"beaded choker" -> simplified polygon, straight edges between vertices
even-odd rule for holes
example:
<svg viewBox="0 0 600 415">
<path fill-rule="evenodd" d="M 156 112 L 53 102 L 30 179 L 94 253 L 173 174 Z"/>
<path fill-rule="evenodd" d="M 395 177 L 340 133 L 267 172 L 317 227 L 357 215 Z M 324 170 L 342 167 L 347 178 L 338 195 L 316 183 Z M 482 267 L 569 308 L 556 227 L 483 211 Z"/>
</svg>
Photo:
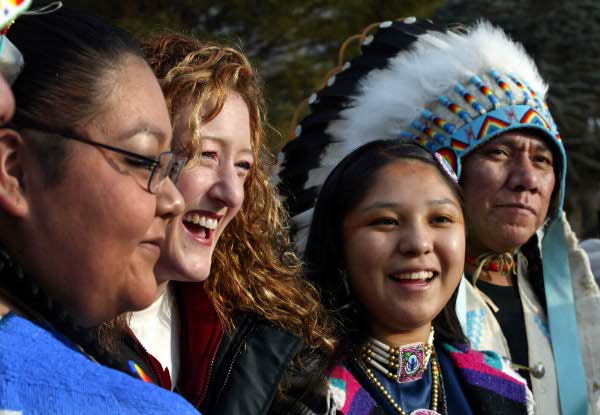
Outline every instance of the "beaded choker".
<svg viewBox="0 0 600 415">
<path fill-rule="evenodd" d="M 515 273 L 516 269 L 516 265 L 512 255 L 508 254 L 501 255 L 499 254 L 484 254 L 476 258 L 467 255 L 465 259 L 467 263 L 477 267 L 481 267 L 482 270 L 489 271 L 507 273 Z"/>
<path fill-rule="evenodd" d="M 365 363 L 374 367 L 386 375 L 389 379 L 393 379 L 398 383 L 406 383 L 421 379 L 432 353 L 433 349 L 434 330 L 431 326 L 430 336 L 426 344 L 419 342 L 397 347 L 391 347 L 376 339 L 371 338 L 363 348 L 362 356 Z"/>
<path fill-rule="evenodd" d="M 376 377 L 371 368 L 375 368 L 383 373 L 387 378 L 392 379 L 399 383 L 406 383 L 421 379 L 430 359 L 432 367 L 432 378 L 433 382 L 430 409 L 417 409 L 411 412 L 410 415 L 440 415 L 437 411 L 441 391 L 442 398 L 444 398 L 444 393 L 439 366 L 433 345 L 434 331 L 432 326 L 427 343 L 418 342 L 398 347 L 391 347 L 380 341 L 371 338 L 363 348 L 361 357 L 364 364 L 360 364 L 369 378 L 377 387 L 399 415 L 408 415 L 393 398 L 383 385 Z"/>
</svg>

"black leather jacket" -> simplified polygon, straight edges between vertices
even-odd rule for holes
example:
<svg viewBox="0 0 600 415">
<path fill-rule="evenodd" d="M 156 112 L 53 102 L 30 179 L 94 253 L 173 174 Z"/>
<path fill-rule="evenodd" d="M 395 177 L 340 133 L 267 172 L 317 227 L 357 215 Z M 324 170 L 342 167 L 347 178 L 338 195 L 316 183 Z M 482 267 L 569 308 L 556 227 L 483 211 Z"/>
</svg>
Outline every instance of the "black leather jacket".
<svg viewBox="0 0 600 415">
<path fill-rule="evenodd" d="M 234 318 L 235 330 L 233 334 L 224 333 L 219 343 L 207 377 L 204 382 L 201 395 L 187 394 L 176 387 L 175 391 L 182 394 L 204 415 L 266 415 L 276 395 L 278 387 L 287 371 L 293 358 L 297 355 L 303 344 L 303 339 L 277 327 L 251 313 L 239 313 Z M 136 361 L 157 385 L 168 387 L 165 382 L 170 382 L 155 359 L 150 356 L 133 334 L 129 333 L 121 347 L 121 358 Z"/>
<path fill-rule="evenodd" d="M 243 313 L 234 319 L 237 330 L 233 336 L 224 335 L 214 365 L 214 374 L 209 381 L 208 393 L 205 400 L 199 409 L 205 415 L 227 414 L 262 415 L 267 414 L 279 386 L 292 360 L 299 351 L 303 343 L 301 339 L 260 319 L 256 316 Z"/>
</svg>

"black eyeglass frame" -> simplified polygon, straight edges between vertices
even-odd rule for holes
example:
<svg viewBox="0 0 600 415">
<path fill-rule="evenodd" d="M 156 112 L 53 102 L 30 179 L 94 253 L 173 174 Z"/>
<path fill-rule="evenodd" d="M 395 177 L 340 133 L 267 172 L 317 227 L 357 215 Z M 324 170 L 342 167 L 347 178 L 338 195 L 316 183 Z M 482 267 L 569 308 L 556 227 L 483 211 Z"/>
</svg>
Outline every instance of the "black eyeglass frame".
<svg viewBox="0 0 600 415">
<path fill-rule="evenodd" d="M 168 177 L 175 185 L 180 176 L 187 161 L 187 157 L 179 155 L 171 151 L 166 151 L 160 154 L 156 159 L 144 156 L 140 154 L 102 143 L 71 133 L 65 134 L 32 127 L 21 127 L 24 129 L 30 129 L 37 130 L 51 134 L 66 140 L 72 140 L 98 147 L 121 154 L 145 163 L 147 167 L 152 169 L 147 185 L 147 189 L 149 193 L 154 194 L 158 191 L 163 181 Z M 155 191 L 152 190 L 151 184 L 158 169 L 161 165 L 160 159 L 165 156 L 171 156 L 166 162 L 167 164 L 165 171 L 170 172 L 174 163 L 177 163 L 177 172 L 174 177 L 169 174 L 164 175 L 159 182 L 159 185 Z"/>
</svg>

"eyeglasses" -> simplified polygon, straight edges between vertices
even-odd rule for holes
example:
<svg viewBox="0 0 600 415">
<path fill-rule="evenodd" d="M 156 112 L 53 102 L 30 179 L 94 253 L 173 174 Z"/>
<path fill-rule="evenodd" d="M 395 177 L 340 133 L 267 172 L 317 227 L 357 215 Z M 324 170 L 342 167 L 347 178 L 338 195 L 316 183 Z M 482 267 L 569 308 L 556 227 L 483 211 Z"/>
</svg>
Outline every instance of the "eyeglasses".
<svg viewBox="0 0 600 415">
<path fill-rule="evenodd" d="M 169 151 L 161 153 L 156 159 L 148 157 L 116 147 L 102 143 L 97 142 L 83 137 L 71 134 L 68 135 L 50 132 L 49 133 L 63 139 L 76 141 L 118 153 L 127 157 L 126 161 L 134 167 L 141 168 L 151 171 L 147 185 L 147 190 L 153 194 L 157 193 L 165 179 L 168 178 L 175 184 L 176 184 L 187 161 L 187 157 L 181 156 Z"/>
</svg>

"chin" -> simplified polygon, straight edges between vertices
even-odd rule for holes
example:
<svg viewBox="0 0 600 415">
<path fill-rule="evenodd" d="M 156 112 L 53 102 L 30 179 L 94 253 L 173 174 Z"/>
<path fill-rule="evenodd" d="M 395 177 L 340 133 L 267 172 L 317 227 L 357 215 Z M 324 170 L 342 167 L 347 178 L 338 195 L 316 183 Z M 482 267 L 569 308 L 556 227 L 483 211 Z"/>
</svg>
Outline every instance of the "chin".
<svg viewBox="0 0 600 415">
<path fill-rule="evenodd" d="M 156 280 L 160 283 L 171 280 L 185 282 L 201 282 L 207 279 L 210 274 L 212 259 L 212 250 L 209 252 L 194 252 L 191 250 L 177 249 L 173 249 L 160 257 L 154 269 L 154 275 L 156 275 Z"/>
<path fill-rule="evenodd" d="M 174 264 L 175 266 L 165 275 L 171 275 L 170 279 L 185 282 L 201 282 L 206 280 L 210 274 L 212 262 L 210 258 L 208 259 L 203 258 L 197 260 L 194 264 L 190 264 L 193 258 L 188 257 L 185 263 Z"/>
<path fill-rule="evenodd" d="M 153 276 L 152 281 L 147 282 L 143 285 L 143 289 L 137 287 L 130 297 L 129 296 L 130 300 L 126 310 L 123 310 L 123 312 L 133 311 L 137 311 L 142 310 L 147 308 L 156 300 L 157 294 L 157 284 L 155 279 Z"/>
<path fill-rule="evenodd" d="M 535 230 L 517 227 L 508 226 L 500 232 L 499 232 L 493 247 L 489 247 L 495 251 L 501 253 L 509 252 L 517 249 L 523 245 L 535 234 Z"/>
<path fill-rule="evenodd" d="M 416 309 L 406 310 L 407 309 L 395 311 L 395 314 L 403 316 L 402 320 L 397 322 L 394 326 L 399 330 L 404 331 L 413 330 L 428 324 L 433 321 L 433 320 L 441 310 L 436 313 L 436 310 L 430 309 L 425 309 L 421 306 Z"/>
<path fill-rule="evenodd" d="M 210 270 L 206 271 L 199 271 L 195 273 L 191 274 L 187 274 L 190 275 L 194 275 L 191 277 L 187 278 L 181 281 L 188 282 L 202 282 L 206 280 L 210 275 Z"/>
</svg>

